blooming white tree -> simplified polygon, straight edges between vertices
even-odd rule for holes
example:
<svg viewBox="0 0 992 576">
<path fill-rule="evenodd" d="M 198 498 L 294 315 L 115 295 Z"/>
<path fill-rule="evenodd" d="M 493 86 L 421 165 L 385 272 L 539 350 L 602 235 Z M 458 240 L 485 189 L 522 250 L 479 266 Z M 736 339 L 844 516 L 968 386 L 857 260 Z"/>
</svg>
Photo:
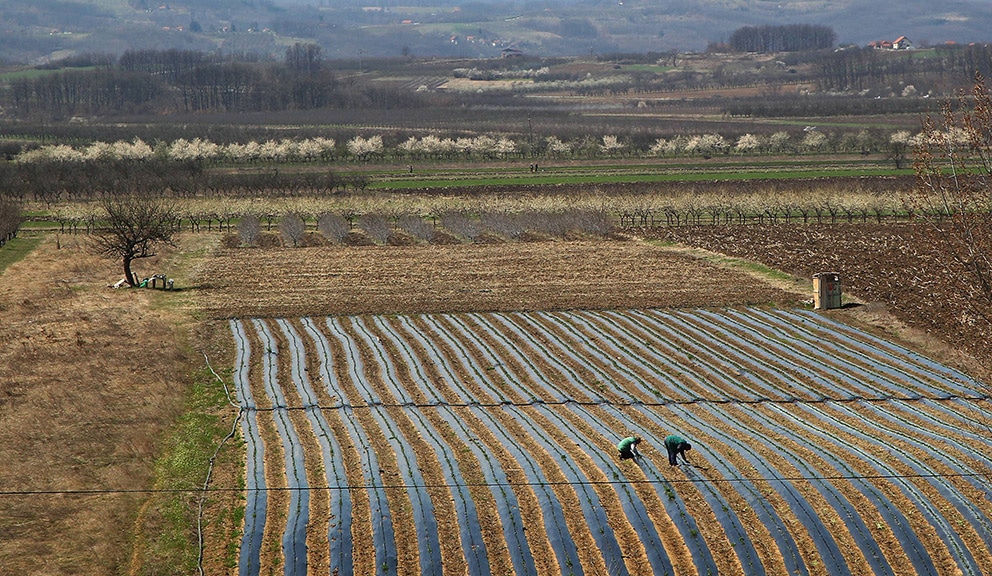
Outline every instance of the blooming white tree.
<svg viewBox="0 0 992 576">
<path fill-rule="evenodd" d="M 496 139 L 491 136 L 485 135 L 481 135 L 471 140 L 471 151 L 475 154 L 491 158 L 495 156 L 495 149 Z"/>
<path fill-rule="evenodd" d="M 665 138 L 657 138 L 653 144 L 649 147 L 648 154 L 654 156 L 660 156 L 665 154 L 667 148 L 668 142 Z"/>
<path fill-rule="evenodd" d="M 726 150 L 728 146 L 723 136 L 714 133 L 706 134 L 689 137 L 685 147 L 686 153 L 696 153 L 705 155 L 722 152 Z"/>
<path fill-rule="evenodd" d="M 431 156 L 440 155 L 442 151 L 442 141 L 438 136 L 431 134 L 422 137 L 419 144 L 419 150 L 426 155 Z"/>
<path fill-rule="evenodd" d="M 903 130 L 899 130 L 890 135 L 889 146 L 887 152 L 887 158 L 893 160 L 897 169 L 902 168 L 903 163 L 906 158 L 906 154 L 912 145 L 913 137 L 909 131 Z"/>
<path fill-rule="evenodd" d="M 768 142 L 770 150 L 777 152 L 782 152 L 786 150 L 789 145 L 791 137 L 786 131 L 778 131 L 769 136 Z"/>
<path fill-rule="evenodd" d="M 223 150 L 220 146 L 212 142 L 198 138 L 191 140 L 181 138 L 174 141 L 169 145 L 167 153 L 169 158 L 179 161 L 209 161 L 218 159 L 222 154 Z"/>
<path fill-rule="evenodd" d="M 616 135 L 604 135 L 602 138 L 602 142 L 600 145 L 600 151 L 608 156 L 612 156 L 619 153 L 624 148 L 624 144 L 619 139 Z"/>
<path fill-rule="evenodd" d="M 326 160 L 333 158 L 336 148 L 337 142 L 332 138 L 318 137 L 311 140 L 319 152 L 319 158 Z"/>
<path fill-rule="evenodd" d="M 96 141 L 87 146 L 81 153 L 84 160 L 97 161 L 108 161 L 117 159 L 113 149 L 113 145 L 109 143 L 98 141 Z"/>
<path fill-rule="evenodd" d="M 289 156 L 289 151 L 284 141 L 278 142 L 273 140 L 269 140 L 261 144 L 260 149 L 260 156 L 263 161 L 283 161 Z"/>
<path fill-rule="evenodd" d="M 572 150 L 571 145 L 561 140 L 554 136 L 549 136 L 545 139 L 547 144 L 546 149 L 548 153 L 555 157 L 570 154 Z"/>
<path fill-rule="evenodd" d="M 826 134 L 818 130 L 809 130 L 804 137 L 801 145 L 804 150 L 811 152 L 821 150 L 827 146 L 829 140 Z"/>
<path fill-rule="evenodd" d="M 518 152 L 518 147 L 516 142 L 506 137 L 502 137 L 494 142 L 493 148 L 494 152 L 502 158 L 509 156 Z"/>
<path fill-rule="evenodd" d="M 398 151 L 407 156 L 414 156 L 421 152 L 421 144 L 416 137 L 412 136 L 400 143 L 397 147 Z"/>
<path fill-rule="evenodd" d="M 296 147 L 295 154 L 298 159 L 305 162 L 310 162 L 327 157 L 332 153 L 335 145 L 334 140 L 319 137 L 305 139 L 296 143 Z"/>
<path fill-rule="evenodd" d="M 451 138 L 445 138 L 440 140 L 440 151 L 441 155 L 446 156 L 450 156 L 454 154 L 456 150 L 455 140 Z"/>
<path fill-rule="evenodd" d="M 18 162 L 26 163 L 44 161 L 67 162 L 80 162 L 84 160 L 84 154 L 71 146 L 63 144 L 45 146 L 20 153 L 17 158 Z"/>
<path fill-rule="evenodd" d="M 117 158 L 128 160 L 144 160 L 149 159 L 154 155 L 154 151 L 151 146 L 139 138 L 135 138 L 133 141 L 129 142 L 119 140 L 113 144 L 114 153 Z"/>
<path fill-rule="evenodd" d="M 466 137 L 459 137 L 454 142 L 452 149 L 458 154 L 466 157 L 470 156 L 477 151 L 475 144 L 475 139 Z"/>
<path fill-rule="evenodd" d="M 234 143 L 230 144 L 225 147 L 225 155 L 230 159 L 237 162 L 252 163 L 258 161 L 261 157 L 261 146 L 256 141 L 250 141 L 244 144 Z"/>
<path fill-rule="evenodd" d="M 667 142 L 664 150 L 667 155 L 676 156 L 686 150 L 688 144 L 689 138 L 683 135 L 678 135 Z"/>
<path fill-rule="evenodd" d="M 904 130 L 900 130 L 893 133 L 890 137 L 890 143 L 907 145 L 911 143 L 912 139 L 912 134 L 908 131 Z"/>
<path fill-rule="evenodd" d="M 736 142 L 734 148 L 738 153 L 745 154 L 754 152 L 760 149 L 763 144 L 762 138 L 758 135 L 748 133 L 740 136 Z"/>
<path fill-rule="evenodd" d="M 348 141 L 347 146 L 348 152 L 360 160 L 365 161 L 372 155 L 381 154 L 384 149 L 382 138 L 380 135 L 375 135 L 368 138 L 364 138 L 360 136 L 356 136 Z"/>
</svg>

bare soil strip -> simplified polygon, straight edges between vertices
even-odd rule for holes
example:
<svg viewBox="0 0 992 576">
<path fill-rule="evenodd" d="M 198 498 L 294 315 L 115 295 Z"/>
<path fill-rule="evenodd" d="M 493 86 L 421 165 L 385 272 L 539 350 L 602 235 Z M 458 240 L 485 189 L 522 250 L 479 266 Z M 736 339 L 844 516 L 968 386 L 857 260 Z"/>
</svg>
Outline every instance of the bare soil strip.
<svg viewBox="0 0 992 576">
<path fill-rule="evenodd" d="M 480 312 L 502 310 L 594 309 L 716 306 L 775 302 L 796 303 L 805 295 L 792 294 L 760 282 L 745 273 L 719 268 L 674 249 L 638 242 L 554 242 L 477 245 L 388 247 L 324 247 L 285 249 L 224 249 L 204 262 L 196 292 L 198 306 L 210 317 L 280 317 L 369 314 L 452 312 Z"/>
</svg>

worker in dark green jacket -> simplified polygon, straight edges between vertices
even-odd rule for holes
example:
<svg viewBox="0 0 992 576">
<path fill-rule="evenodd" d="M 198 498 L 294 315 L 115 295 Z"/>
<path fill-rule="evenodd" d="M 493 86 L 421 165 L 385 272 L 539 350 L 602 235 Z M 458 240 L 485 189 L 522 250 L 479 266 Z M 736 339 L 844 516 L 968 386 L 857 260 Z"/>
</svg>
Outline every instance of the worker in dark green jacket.
<svg viewBox="0 0 992 576">
<path fill-rule="evenodd" d="M 691 445 L 681 437 L 673 434 L 666 437 L 664 442 L 668 455 L 670 465 L 674 466 L 677 465 L 677 458 L 680 454 L 687 465 L 691 465 L 688 461 L 685 452 L 691 450 Z"/>
<path fill-rule="evenodd" d="M 621 460 L 626 459 L 632 459 L 640 457 L 640 455 L 637 450 L 637 445 L 642 441 L 640 437 L 634 436 L 624 438 L 618 443 L 617 447 L 619 454 Z"/>
</svg>

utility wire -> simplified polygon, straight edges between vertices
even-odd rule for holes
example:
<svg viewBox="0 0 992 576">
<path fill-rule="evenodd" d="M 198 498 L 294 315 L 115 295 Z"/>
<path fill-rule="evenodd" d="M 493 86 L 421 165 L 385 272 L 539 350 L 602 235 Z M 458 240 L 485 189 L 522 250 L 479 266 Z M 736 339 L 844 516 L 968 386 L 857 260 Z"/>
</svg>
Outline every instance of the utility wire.
<svg viewBox="0 0 992 576">
<path fill-rule="evenodd" d="M 243 408 L 247 412 L 272 412 L 278 410 L 298 411 L 317 409 L 323 410 L 360 409 L 375 407 L 386 408 L 403 408 L 474 407 L 489 408 L 507 406 L 522 407 L 538 405 L 556 406 L 567 405 L 596 406 L 641 406 L 658 407 L 674 405 L 713 404 L 751 405 L 758 404 L 804 404 L 849 403 L 921 402 L 925 401 L 946 402 L 958 400 L 973 401 L 988 401 L 991 397 L 987 395 L 951 395 L 933 396 L 915 395 L 911 396 L 852 396 L 841 398 L 824 397 L 820 398 L 768 398 L 748 399 L 718 398 L 714 399 L 698 398 L 683 400 L 659 401 L 645 401 L 637 400 L 621 401 L 599 400 L 550 400 L 536 399 L 524 402 L 501 401 L 497 402 L 447 402 L 443 401 L 424 403 L 408 402 L 403 403 L 374 401 L 361 403 L 310 404 L 289 406 L 283 405 L 276 406 Z"/>
<path fill-rule="evenodd" d="M 586 486 L 591 485 L 671 484 L 767 482 L 785 482 L 849 480 L 919 479 L 938 478 L 982 478 L 992 480 L 992 474 L 972 473 L 934 473 L 855 475 L 743 477 L 719 478 L 696 478 L 653 480 L 640 480 L 568 481 L 469 483 L 377 484 L 367 485 L 290 487 L 236 488 L 210 487 L 205 490 L 201 487 L 166 489 L 87 489 L 65 490 L 0 490 L 0 497 L 22 496 L 69 495 L 157 494 L 205 492 L 223 493 L 252 491 L 263 492 L 278 492 L 386 489 L 420 489 L 492 487 Z"/>
</svg>

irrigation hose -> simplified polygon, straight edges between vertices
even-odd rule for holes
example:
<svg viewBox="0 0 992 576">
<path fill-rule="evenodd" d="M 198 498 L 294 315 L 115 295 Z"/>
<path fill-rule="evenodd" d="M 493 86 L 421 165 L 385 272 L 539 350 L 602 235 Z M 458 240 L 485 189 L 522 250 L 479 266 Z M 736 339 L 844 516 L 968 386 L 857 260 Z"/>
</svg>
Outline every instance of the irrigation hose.
<svg viewBox="0 0 992 576">
<path fill-rule="evenodd" d="M 203 515 L 204 503 L 210 488 L 212 473 L 216 459 L 227 442 L 236 436 L 238 426 L 245 413 L 245 409 L 234 402 L 226 383 L 212 367 L 205 352 L 203 354 L 207 366 L 210 371 L 221 383 L 230 404 L 238 409 L 238 413 L 234 420 L 230 431 L 220 442 L 209 460 L 204 482 L 200 490 L 200 496 L 198 500 L 197 525 L 198 553 L 197 566 L 199 576 L 205 576 L 203 565 L 203 558 L 205 545 L 203 531 Z"/>
</svg>

